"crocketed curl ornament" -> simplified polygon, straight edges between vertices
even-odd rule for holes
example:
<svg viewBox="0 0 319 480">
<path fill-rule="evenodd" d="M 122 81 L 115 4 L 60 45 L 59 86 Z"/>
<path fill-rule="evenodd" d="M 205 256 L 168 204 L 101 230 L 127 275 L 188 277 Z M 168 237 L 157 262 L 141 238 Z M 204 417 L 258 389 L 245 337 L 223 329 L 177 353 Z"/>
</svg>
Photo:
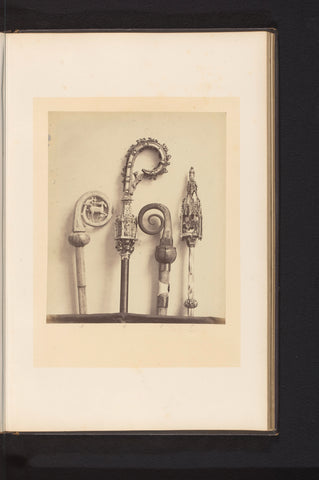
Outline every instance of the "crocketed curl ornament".
<svg viewBox="0 0 319 480">
<path fill-rule="evenodd" d="M 135 144 L 131 145 L 127 152 L 125 157 L 126 161 L 125 165 L 122 171 L 123 181 L 122 212 L 115 220 L 115 232 L 116 248 L 123 257 L 133 252 L 136 239 L 137 223 L 137 218 L 133 215 L 131 206 L 132 202 L 132 198 L 137 185 L 145 178 L 155 180 L 158 176 L 167 172 L 167 167 L 170 163 L 169 161 L 171 157 L 168 153 L 167 145 L 159 143 L 157 139 L 149 137 L 138 139 Z M 146 169 L 142 169 L 139 171 L 134 171 L 135 162 L 139 154 L 146 150 L 152 150 L 157 152 L 158 156 L 158 162 L 152 170 Z M 128 243 L 121 240 L 129 240 L 130 247 L 128 249 Z"/>
<path fill-rule="evenodd" d="M 161 175 L 167 172 L 167 166 L 171 164 L 169 161 L 171 157 L 168 153 L 168 147 L 164 144 L 160 144 L 157 139 L 149 137 L 150 138 L 142 138 L 137 140 L 135 144 L 131 145 L 126 154 L 126 164 L 122 171 L 124 189 L 123 190 L 124 194 L 132 195 L 137 185 L 143 178 L 156 179 L 158 175 Z M 158 164 L 151 170 L 147 169 L 141 169 L 141 171 L 133 171 L 135 161 L 138 155 L 143 151 L 149 149 L 157 152 L 159 156 Z"/>
</svg>

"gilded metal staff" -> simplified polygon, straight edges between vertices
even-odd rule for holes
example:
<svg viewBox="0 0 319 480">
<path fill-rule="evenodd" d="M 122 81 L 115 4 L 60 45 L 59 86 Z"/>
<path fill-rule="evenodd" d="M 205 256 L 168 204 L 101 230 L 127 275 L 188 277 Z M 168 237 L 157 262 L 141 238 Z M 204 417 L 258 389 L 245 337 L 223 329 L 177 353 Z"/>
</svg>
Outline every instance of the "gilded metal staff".
<svg viewBox="0 0 319 480">
<path fill-rule="evenodd" d="M 166 315 L 168 306 L 170 285 L 169 280 L 169 276 L 171 268 L 171 264 L 175 261 L 177 254 L 176 249 L 173 245 L 172 226 L 170 211 L 166 206 L 158 203 L 152 203 L 143 207 L 140 211 L 138 217 L 138 222 L 139 226 L 143 232 L 150 235 L 154 235 L 163 231 L 160 242 L 155 251 L 155 257 L 159 265 L 159 284 L 157 300 L 157 315 Z M 152 228 L 147 228 L 144 223 L 144 214 L 151 210 L 158 210 L 164 215 L 162 216 L 156 213 L 150 214 L 147 219 Z"/>
<path fill-rule="evenodd" d="M 78 305 L 80 314 L 87 314 L 86 283 L 84 251 L 84 246 L 88 244 L 90 240 L 90 236 L 86 231 L 85 225 L 88 225 L 92 227 L 100 227 L 105 225 L 111 218 L 113 213 L 111 204 L 108 198 L 103 193 L 96 191 L 91 191 L 82 195 L 76 203 L 75 205 L 73 225 L 73 232 L 69 235 L 68 239 L 71 245 L 75 246 L 77 284 L 78 294 Z"/>
<path fill-rule="evenodd" d="M 158 175 L 168 172 L 166 168 L 169 164 L 170 155 L 167 154 L 168 150 L 165 144 L 160 144 L 156 139 L 148 138 L 142 138 L 130 147 L 126 155 L 126 163 L 123 169 L 123 183 L 122 214 L 116 218 L 115 225 L 115 232 L 116 248 L 119 252 L 121 256 L 121 275 L 120 298 L 120 312 L 128 312 L 128 306 L 129 270 L 129 262 L 130 256 L 134 250 L 134 245 L 136 240 L 137 222 L 137 218 L 133 215 L 131 206 L 133 198 L 133 194 L 137 185 L 143 178 L 156 179 Z M 133 171 L 135 160 L 141 152 L 148 149 L 156 151 L 159 156 L 159 162 L 153 170 L 142 169 L 139 173 Z"/>
<path fill-rule="evenodd" d="M 188 296 L 184 304 L 187 310 L 189 316 L 193 316 L 194 308 L 197 308 L 198 303 L 194 296 L 194 250 L 197 240 L 202 240 L 202 213 L 201 204 L 197 194 L 197 184 L 195 180 L 195 171 L 192 166 L 189 171 L 189 179 L 187 185 L 187 194 L 182 203 L 181 222 L 181 238 L 185 240 L 189 249 L 188 270 Z"/>
</svg>

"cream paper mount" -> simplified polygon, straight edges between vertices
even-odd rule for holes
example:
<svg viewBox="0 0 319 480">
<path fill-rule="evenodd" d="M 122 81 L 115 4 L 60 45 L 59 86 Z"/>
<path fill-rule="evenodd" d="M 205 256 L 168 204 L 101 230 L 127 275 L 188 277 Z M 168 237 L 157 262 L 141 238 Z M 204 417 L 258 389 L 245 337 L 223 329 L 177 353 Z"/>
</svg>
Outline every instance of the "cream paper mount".
<svg viewBox="0 0 319 480">
<path fill-rule="evenodd" d="M 5 407 L 4 429 L 19 431 L 185 431 L 192 430 L 269 432 L 275 429 L 274 284 L 274 61 L 274 41 L 271 32 L 96 33 L 40 33 L 6 34 L 6 244 Z M 100 191 L 111 199 L 117 214 L 122 187 L 120 174 L 128 147 L 141 137 L 156 138 L 167 145 L 172 156 L 168 172 L 155 182 L 138 186 L 134 195 L 134 214 L 151 201 L 167 204 L 172 213 L 173 232 L 179 231 L 177 208 L 184 197 L 189 168 L 195 168 L 203 211 L 203 238 L 196 246 L 196 289 L 198 300 L 197 315 L 223 317 L 225 323 L 211 324 L 47 323 L 47 315 L 73 315 L 76 310 L 76 290 L 73 246 L 68 243 L 75 201 L 86 191 Z M 115 249 L 112 218 L 107 226 L 92 232 L 92 243 L 85 246 L 88 308 L 92 314 L 115 313 L 119 310 L 120 259 Z M 154 257 L 154 237 L 142 234 L 136 243 L 130 266 L 129 311 L 138 316 L 155 314 L 153 285 L 158 285 L 158 272 Z M 187 277 L 184 273 L 188 253 L 186 244 L 174 233 L 174 243 L 179 254 L 171 269 L 170 314 L 185 316 L 184 306 Z"/>
</svg>

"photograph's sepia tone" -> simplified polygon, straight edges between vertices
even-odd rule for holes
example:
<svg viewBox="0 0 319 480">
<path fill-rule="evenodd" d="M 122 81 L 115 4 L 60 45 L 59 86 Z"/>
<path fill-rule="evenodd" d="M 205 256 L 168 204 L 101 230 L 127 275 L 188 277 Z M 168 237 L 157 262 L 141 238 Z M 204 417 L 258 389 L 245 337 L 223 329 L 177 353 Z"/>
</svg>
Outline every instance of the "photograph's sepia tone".
<svg viewBox="0 0 319 480">
<path fill-rule="evenodd" d="M 169 98 L 40 99 L 34 99 L 36 152 L 35 159 L 35 217 L 37 258 L 35 265 L 37 291 L 43 292 L 37 298 L 35 316 L 35 348 L 37 365 L 70 365 L 123 367 L 237 365 L 240 358 L 240 269 L 239 252 L 240 220 L 238 215 L 239 191 L 238 167 L 239 99 Z M 47 161 L 46 168 L 42 169 L 44 157 Z"/>
<path fill-rule="evenodd" d="M 76 322 L 189 323 L 225 324 L 225 220 L 226 118 L 224 113 L 169 113 L 165 112 L 133 113 L 75 113 L 49 112 L 49 224 L 48 323 Z M 122 139 L 129 138 L 138 130 L 152 134 L 159 131 L 168 144 L 150 136 L 140 138 L 127 149 Z M 201 191 L 204 208 L 199 196 Z"/>
</svg>

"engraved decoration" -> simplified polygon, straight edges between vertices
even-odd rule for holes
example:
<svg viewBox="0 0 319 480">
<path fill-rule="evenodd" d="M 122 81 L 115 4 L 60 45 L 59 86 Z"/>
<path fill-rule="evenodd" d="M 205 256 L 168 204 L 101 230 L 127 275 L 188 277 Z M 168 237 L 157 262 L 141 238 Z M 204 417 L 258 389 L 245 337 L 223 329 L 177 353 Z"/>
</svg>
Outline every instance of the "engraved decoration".
<svg viewBox="0 0 319 480">
<path fill-rule="evenodd" d="M 84 202 L 81 213 L 84 223 L 90 226 L 95 227 L 102 226 L 106 224 L 110 220 L 109 213 L 110 210 L 109 203 L 107 203 L 106 199 L 99 195 L 92 195 Z"/>
</svg>

